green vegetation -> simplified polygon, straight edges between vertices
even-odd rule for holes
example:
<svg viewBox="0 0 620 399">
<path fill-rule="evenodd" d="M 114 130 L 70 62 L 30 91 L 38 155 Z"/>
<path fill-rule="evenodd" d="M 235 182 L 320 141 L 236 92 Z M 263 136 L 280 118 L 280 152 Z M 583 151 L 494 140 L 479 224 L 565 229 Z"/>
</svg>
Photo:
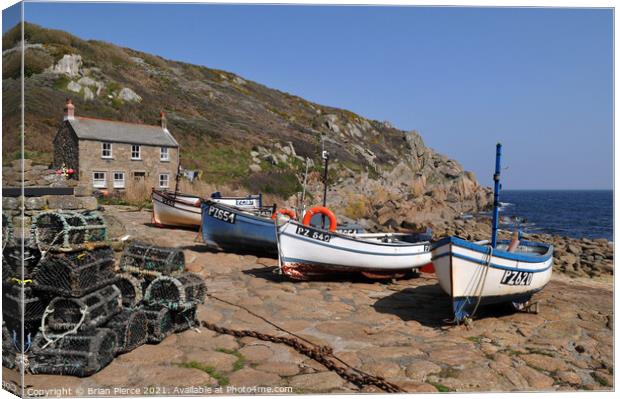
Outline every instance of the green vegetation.
<svg viewBox="0 0 620 399">
<path fill-rule="evenodd" d="M 480 345 L 482 340 L 482 336 L 469 336 L 471 337 L 467 337 L 467 341 L 468 340 L 478 345 Z"/>
<path fill-rule="evenodd" d="M 427 382 L 432 385 L 440 392 L 453 392 L 454 390 L 446 386 L 439 383 L 433 382 Z"/>
<path fill-rule="evenodd" d="M 296 176 L 292 173 L 288 172 L 260 172 L 246 178 L 241 183 L 252 192 L 260 192 L 277 195 L 283 198 L 287 198 L 296 193 L 302 191 L 302 187 Z"/>
<path fill-rule="evenodd" d="M 186 368 L 190 368 L 200 370 L 208 374 L 217 381 L 220 386 L 225 386 L 229 384 L 229 379 L 218 371 L 212 366 L 196 361 L 191 361 L 193 362 L 189 362 L 178 364 L 181 367 Z"/>
<path fill-rule="evenodd" d="M 356 196 L 349 200 L 346 207 L 344 211 L 345 216 L 355 220 L 360 219 L 366 217 L 368 212 L 366 202 L 364 196 Z"/>
<path fill-rule="evenodd" d="M 182 156 L 185 158 L 190 158 L 199 163 L 205 165 L 205 181 L 217 184 L 234 182 L 247 176 L 251 159 L 250 158 L 249 152 L 238 149 L 230 146 L 224 147 L 211 147 L 206 149 L 196 148 L 187 149 L 187 152 Z"/>
<path fill-rule="evenodd" d="M 231 350 L 223 348 L 217 348 L 216 351 L 227 354 L 235 356 L 237 359 L 233 365 L 233 371 L 237 371 L 241 369 L 245 366 L 246 360 L 244 356 L 242 354 L 235 350 Z"/>
<path fill-rule="evenodd" d="M 591 375 L 591 376 L 594 380 L 596 382 L 600 385 L 605 387 L 609 386 L 609 385 L 605 379 L 597 375 L 596 372 L 592 372 Z"/>
</svg>

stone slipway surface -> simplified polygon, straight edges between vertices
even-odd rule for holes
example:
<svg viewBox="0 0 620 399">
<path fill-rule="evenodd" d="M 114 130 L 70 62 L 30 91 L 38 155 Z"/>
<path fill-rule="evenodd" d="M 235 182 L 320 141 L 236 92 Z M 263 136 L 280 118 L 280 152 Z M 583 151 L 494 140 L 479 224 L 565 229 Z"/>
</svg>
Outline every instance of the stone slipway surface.
<svg viewBox="0 0 620 399">
<path fill-rule="evenodd" d="M 291 282 L 274 273 L 277 260 L 253 256 L 210 252 L 201 245 L 194 231 L 149 227 L 150 213 L 130 211 L 122 207 L 105 207 L 113 235 L 126 234 L 158 244 L 185 248 L 187 269 L 203 276 L 211 294 L 246 307 L 287 329 L 316 343 L 330 345 L 338 356 L 353 366 L 388 379 L 410 392 L 463 391 L 528 391 L 613 390 L 613 287 L 611 279 L 568 278 L 557 272 L 546 289 L 535 297 L 540 303 L 540 314 L 514 313 L 502 308 L 484 309 L 471 328 L 450 325 L 450 304 L 432 275 L 383 283 L 360 279 L 348 281 Z M 379 392 L 375 387 L 358 388 L 316 362 L 283 345 L 247 338 L 237 339 L 201 328 L 199 332 L 191 330 L 170 337 L 158 345 L 146 345 L 118 357 L 102 371 L 88 378 L 60 376 L 28 375 L 25 383 L 33 389 L 70 388 L 73 392 L 114 395 L 119 387 L 164 394 L 201 393 L 179 390 L 185 388 L 224 386 L 222 393 L 231 393 L 230 389 L 248 389 L 256 386 L 291 387 L 294 393 Z M 277 330 L 243 310 L 209 298 L 199 309 L 199 318 L 227 327 L 279 334 Z M 4 369 L 4 381 L 17 381 L 16 372 Z"/>
</svg>

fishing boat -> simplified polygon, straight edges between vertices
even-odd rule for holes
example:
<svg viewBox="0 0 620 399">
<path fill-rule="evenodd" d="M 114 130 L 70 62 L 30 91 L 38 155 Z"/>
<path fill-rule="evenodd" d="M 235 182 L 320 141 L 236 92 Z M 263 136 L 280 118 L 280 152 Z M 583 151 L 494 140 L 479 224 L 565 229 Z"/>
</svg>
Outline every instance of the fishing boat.
<svg viewBox="0 0 620 399">
<path fill-rule="evenodd" d="M 553 246 L 545 243 L 520 240 L 520 234 L 513 235 L 512 240 L 497 241 L 498 232 L 501 153 L 502 145 L 498 143 L 496 150 L 496 165 L 494 177 L 494 202 L 492 224 L 492 235 L 490 241 L 471 242 L 455 236 L 447 237 L 433 244 L 432 253 L 434 269 L 442 289 L 451 297 L 454 316 L 457 323 L 469 318 L 473 318 L 479 306 L 495 303 L 512 303 L 518 310 L 526 307 L 533 294 L 544 288 L 551 278 L 553 257 Z"/>
<path fill-rule="evenodd" d="M 152 217 L 153 224 L 160 226 L 177 226 L 197 228 L 201 225 L 201 203 L 203 199 L 199 196 L 177 192 L 172 192 L 153 189 L 151 197 L 153 206 Z M 244 209 L 260 209 L 262 206 L 262 194 L 251 195 L 244 197 L 224 197 L 215 192 L 210 199 L 214 202 L 218 202 L 238 207 Z"/>
<path fill-rule="evenodd" d="M 428 235 L 402 233 L 344 234 L 336 232 L 336 217 L 326 207 L 316 207 L 309 210 L 301 223 L 279 215 L 277 232 L 280 269 L 283 274 L 293 279 L 304 280 L 323 277 L 331 273 L 353 272 L 360 273 L 372 278 L 387 278 L 402 275 L 431 262 L 430 244 Z M 313 213 L 323 213 L 330 221 L 329 229 L 311 226 L 309 222 Z"/>
<path fill-rule="evenodd" d="M 226 250 L 235 252 L 244 251 L 268 253 L 276 255 L 277 251 L 275 226 L 273 216 L 276 207 L 263 207 L 256 209 L 243 209 L 214 201 L 210 199 L 202 202 L 201 207 L 201 231 L 203 242 L 213 248 L 220 250 Z M 280 210 L 276 212 L 288 212 L 290 217 L 295 215 L 292 211 Z"/>
</svg>

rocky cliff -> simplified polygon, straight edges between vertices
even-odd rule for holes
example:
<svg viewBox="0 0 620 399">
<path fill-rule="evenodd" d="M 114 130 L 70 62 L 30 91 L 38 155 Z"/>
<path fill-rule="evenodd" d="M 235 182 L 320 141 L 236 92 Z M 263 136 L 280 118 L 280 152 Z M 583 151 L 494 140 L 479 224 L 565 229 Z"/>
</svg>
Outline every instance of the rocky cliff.
<svg viewBox="0 0 620 399">
<path fill-rule="evenodd" d="M 160 109 L 167 113 L 169 129 L 181 144 L 182 166 L 204 170 L 203 179 L 224 191 L 237 188 L 268 193 L 281 198 L 281 202 L 293 203 L 295 194 L 301 191 L 306 158 L 310 159 L 307 200 L 316 203 L 321 199 L 321 148 L 330 151 L 329 204 L 339 215 L 363 221 L 370 229 L 381 225 L 396 228 L 411 228 L 417 224 L 488 208 L 491 192 L 478 184 L 474 175 L 465 171 L 458 163 L 428 148 L 416 131 L 402 131 L 385 122 L 370 120 L 346 110 L 320 105 L 242 78 L 232 73 L 170 60 L 103 42 L 82 40 L 68 33 L 25 24 L 25 40 L 26 156 L 38 163 L 51 163 L 52 141 L 62 117 L 62 106 L 67 97 L 73 97 L 77 115 L 156 124 Z M 19 123 L 20 34 L 17 28 L 3 35 L 4 131 L 3 142 L 4 159 L 9 161 L 18 157 L 19 136 L 15 133 Z"/>
</svg>

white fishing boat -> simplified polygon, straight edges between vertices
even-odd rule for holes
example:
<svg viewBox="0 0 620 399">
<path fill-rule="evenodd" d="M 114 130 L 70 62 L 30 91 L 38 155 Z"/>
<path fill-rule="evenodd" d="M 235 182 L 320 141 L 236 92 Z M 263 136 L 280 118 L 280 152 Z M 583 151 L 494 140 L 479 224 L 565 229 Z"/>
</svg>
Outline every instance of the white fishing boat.
<svg viewBox="0 0 620 399">
<path fill-rule="evenodd" d="M 151 197 L 153 206 L 152 217 L 153 224 L 160 226 L 176 226 L 198 228 L 201 223 L 201 206 L 202 198 L 194 195 L 177 192 L 162 191 L 153 189 Z M 216 193 L 210 198 L 214 202 L 221 203 L 243 209 L 260 209 L 262 206 L 262 197 L 260 194 L 243 197 L 223 197 Z"/>
<path fill-rule="evenodd" d="M 306 280 L 337 272 L 353 272 L 362 273 L 369 277 L 382 278 L 402 275 L 431 262 L 430 243 L 416 234 L 383 233 L 375 234 L 355 234 L 349 235 L 336 232 L 335 219 L 330 217 L 330 230 L 310 226 L 308 222 L 304 224 L 279 215 L 277 219 L 278 247 L 281 272 L 293 279 Z"/>
<path fill-rule="evenodd" d="M 451 298 L 455 321 L 459 322 L 474 316 L 479 306 L 494 303 L 511 303 L 517 308 L 525 307 L 533 294 L 541 290 L 549 282 L 552 272 L 553 246 L 545 243 L 519 240 L 519 236 L 515 235 L 511 241 L 497 241 L 499 206 L 501 144 L 498 143 L 496 155 L 495 188 L 492 233 L 491 241 L 470 242 L 458 237 L 446 237 L 433 244 L 432 254 L 434 269 L 441 287 Z"/>
<path fill-rule="evenodd" d="M 442 290 L 451 296 L 455 318 L 457 322 L 474 315 L 478 306 L 504 302 L 511 302 L 518 306 L 527 302 L 533 294 L 539 291 L 549 282 L 552 273 L 553 245 L 535 242 L 523 241 L 509 251 L 510 241 L 498 242 L 494 249 L 489 241 L 469 242 L 457 237 L 447 237 L 433 244 L 432 256 L 434 268 Z"/>
</svg>

